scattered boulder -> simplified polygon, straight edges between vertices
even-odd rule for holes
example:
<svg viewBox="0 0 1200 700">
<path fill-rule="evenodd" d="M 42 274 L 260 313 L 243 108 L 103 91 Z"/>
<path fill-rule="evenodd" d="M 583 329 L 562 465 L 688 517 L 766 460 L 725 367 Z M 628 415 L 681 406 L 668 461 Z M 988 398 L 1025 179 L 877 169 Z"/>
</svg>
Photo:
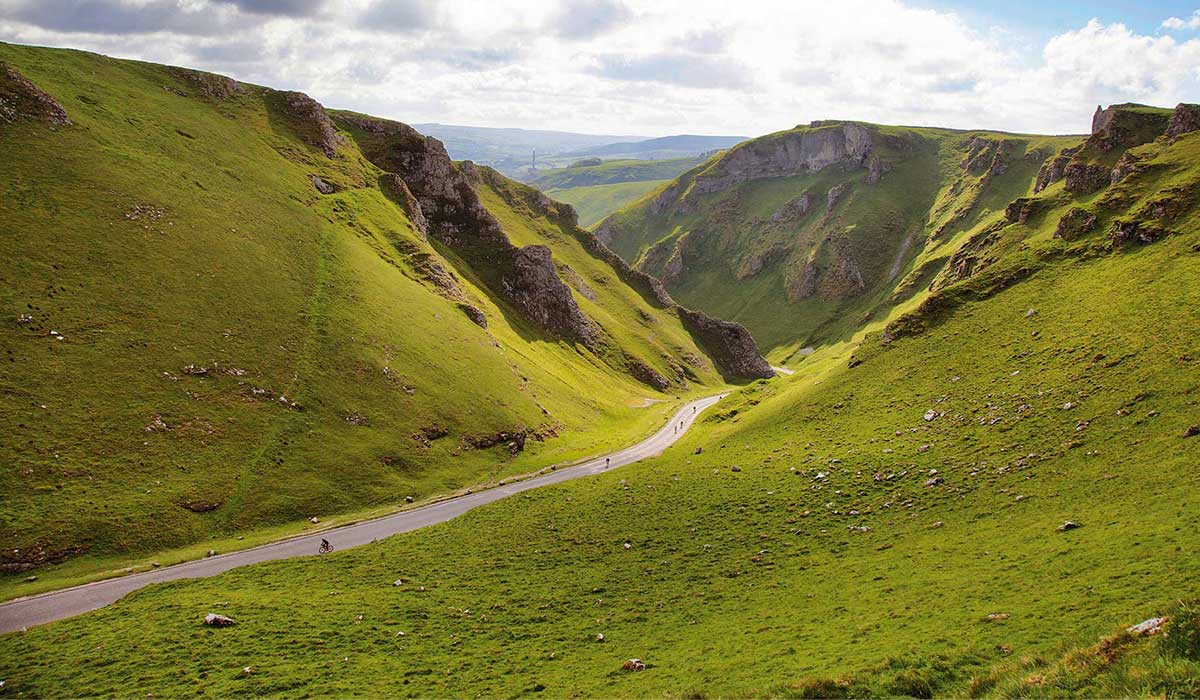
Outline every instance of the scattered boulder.
<svg viewBox="0 0 1200 700">
<path fill-rule="evenodd" d="M 1069 520 L 1067 520 L 1055 529 L 1059 532 L 1064 532 L 1080 528 L 1083 524 Z"/>
<path fill-rule="evenodd" d="M 1200 434 L 1200 424 L 1196 424 L 1198 425 L 1193 425 L 1187 428 L 1184 433 L 1184 437 L 1187 438 L 1194 437 Z"/>
<path fill-rule="evenodd" d="M 319 192 L 326 195 L 333 194 L 337 189 L 331 184 L 325 181 L 320 177 L 316 175 L 312 175 L 311 180 L 315 188 Z"/>
<path fill-rule="evenodd" d="M 474 306 L 465 302 L 458 304 L 458 308 L 474 323 L 482 328 L 486 329 L 488 325 L 487 317 L 481 310 Z"/>
<path fill-rule="evenodd" d="M 1127 628 L 1126 632 L 1131 635 L 1137 637 L 1152 636 L 1159 633 L 1170 618 L 1164 616 L 1160 617 L 1152 617 L 1142 622 Z"/>
<path fill-rule="evenodd" d="M 214 613 L 208 613 L 203 620 L 205 624 L 212 627 L 225 627 L 232 626 L 236 624 L 234 620 L 226 616 Z"/>
<path fill-rule="evenodd" d="M 310 516 L 309 522 L 313 524 L 315 524 L 319 523 L 319 519 L 315 516 L 311 517 Z"/>
<path fill-rule="evenodd" d="M 0 60 L 0 128 L 21 121 L 36 121 L 43 122 L 56 126 L 70 126 L 72 123 L 62 105 L 31 82 L 15 68 Z"/>
<path fill-rule="evenodd" d="M 1011 616 L 1007 613 L 991 613 L 985 616 L 985 620 L 993 622 L 1006 620 Z"/>
<path fill-rule="evenodd" d="M 626 671 L 642 671 L 646 669 L 645 663 L 639 659 L 631 658 L 624 662 L 622 669 Z"/>
<path fill-rule="evenodd" d="M 192 512 L 199 513 L 209 512 L 217 509 L 222 505 L 222 501 L 192 500 L 180 502 L 178 505 L 183 508 Z"/>
</svg>

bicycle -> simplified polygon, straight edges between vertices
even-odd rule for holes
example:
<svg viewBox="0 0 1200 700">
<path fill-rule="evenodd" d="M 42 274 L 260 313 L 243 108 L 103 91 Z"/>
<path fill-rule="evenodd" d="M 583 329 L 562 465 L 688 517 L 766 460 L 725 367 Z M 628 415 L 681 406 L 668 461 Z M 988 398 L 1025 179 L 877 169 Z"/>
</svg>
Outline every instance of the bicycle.
<svg viewBox="0 0 1200 700">
<path fill-rule="evenodd" d="M 319 548 L 319 554 L 329 553 L 333 551 L 333 545 L 326 540 L 322 540 L 322 542 Z"/>
</svg>

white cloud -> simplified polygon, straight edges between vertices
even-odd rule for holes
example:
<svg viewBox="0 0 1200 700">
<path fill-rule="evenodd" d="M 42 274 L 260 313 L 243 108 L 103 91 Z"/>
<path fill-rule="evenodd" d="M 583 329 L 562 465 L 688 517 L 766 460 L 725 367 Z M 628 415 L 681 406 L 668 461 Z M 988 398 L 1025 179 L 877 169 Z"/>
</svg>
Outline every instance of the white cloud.
<svg viewBox="0 0 1200 700">
<path fill-rule="evenodd" d="M 1140 34 L 1119 23 L 1091 22 L 1038 44 L 949 12 L 911 7 L 902 0 L 774 0 L 739 4 L 734 12 L 726 0 L 611 0 L 596 4 L 537 0 L 0 0 L 0 40 L 77 47 L 124 57 L 186 65 L 227 73 L 241 80 L 308 92 L 326 104 L 404 120 L 653 135 L 676 133 L 760 134 L 821 118 L 852 118 L 878 122 L 1061 133 L 1086 131 L 1095 104 L 1134 101 L 1165 105 L 1200 100 L 1200 40 Z"/>
<path fill-rule="evenodd" d="M 1175 31 L 1200 29 L 1200 10 L 1196 10 L 1189 18 L 1185 19 L 1173 16 L 1163 21 L 1161 26 L 1166 29 Z"/>
</svg>

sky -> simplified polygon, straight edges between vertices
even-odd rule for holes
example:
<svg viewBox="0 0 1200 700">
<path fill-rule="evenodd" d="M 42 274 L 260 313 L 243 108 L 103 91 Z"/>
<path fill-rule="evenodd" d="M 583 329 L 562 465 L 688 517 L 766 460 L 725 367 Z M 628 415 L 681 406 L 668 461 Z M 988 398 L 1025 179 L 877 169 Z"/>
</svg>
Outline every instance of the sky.
<svg viewBox="0 0 1200 700">
<path fill-rule="evenodd" d="M 1131 101 L 1167 106 L 1200 100 L 1200 2 L 933 0 L 742 0 L 225 0 L 0 0 L 0 41 L 87 49 L 114 56 L 200 68 L 270 87 L 302 90 L 325 104 L 405 121 L 654 136 L 682 133 L 760 135 L 817 119 L 842 118 L 884 123 L 1049 133 L 1086 133 L 1095 105 Z"/>
</svg>

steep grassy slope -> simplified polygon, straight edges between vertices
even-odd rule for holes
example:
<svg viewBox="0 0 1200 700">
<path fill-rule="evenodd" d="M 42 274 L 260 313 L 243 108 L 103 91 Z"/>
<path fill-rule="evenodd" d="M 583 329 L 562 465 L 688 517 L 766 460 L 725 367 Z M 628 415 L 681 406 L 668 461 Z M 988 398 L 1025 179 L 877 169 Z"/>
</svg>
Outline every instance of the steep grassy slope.
<svg viewBox="0 0 1200 700">
<path fill-rule="evenodd" d="M 843 340 L 867 318 L 885 316 L 899 298 L 925 283 L 968 227 L 1002 209 L 1016 197 L 1032 192 L 1040 166 L 1062 148 L 1080 139 L 868 125 L 850 122 L 816 122 L 747 142 L 685 174 L 659 194 L 642 200 L 598 225 L 597 234 L 627 261 L 660 278 L 680 301 L 744 323 L 777 361 L 784 362 L 800 348 Z"/>
<path fill-rule="evenodd" d="M 702 158 L 684 158 L 652 161 L 627 159 L 607 161 L 596 164 L 576 165 L 542 172 L 531 184 L 555 199 L 572 205 L 578 213 L 580 226 L 590 227 L 610 214 L 639 199 L 649 192 L 659 188 L 680 174 L 699 164 Z"/>
<path fill-rule="evenodd" d="M 390 144 L 331 120 L 321 106 L 299 93 L 282 93 L 210 75 L 75 52 L 0 45 L 0 60 L 11 66 L 0 77 L 0 236 L 5 254 L 0 261 L 0 533 L 4 593 L 18 594 L 168 548 L 233 547 L 249 530 L 371 508 L 390 508 L 409 494 L 417 500 L 629 442 L 658 424 L 673 399 L 723 382 L 672 308 L 625 285 L 623 274 L 581 245 L 572 219 L 547 233 L 543 224 L 501 202 L 472 168 L 453 166 L 437 143 L 420 138 L 426 170 L 400 179 L 367 158 Z M 422 213 L 418 193 L 448 190 Z M 470 254 L 486 237 L 492 256 Z M 650 396 L 666 402 L 642 408 Z M 580 328 L 554 326 L 565 318 Z"/>
<path fill-rule="evenodd" d="M 1200 132 L 1169 134 L 1134 150 L 1139 166 L 1099 192 L 1077 193 L 1053 178 L 1000 223 L 987 217 L 964 233 L 978 264 L 960 267 L 846 337 L 815 352 L 791 380 L 751 384 L 717 407 L 699 429 L 658 459 L 488 506 L 447 524 L 346 553 L 237 570 L 214 579 L 150 588 L 104 611 L 0 639 L 0 671 L 13 695 L 345 695 L 356 693 L 406 695 L 929 697 L 1193 696 L 1200 692 L 1199 597 L 1200 450 L 1200 310 L 1200 208 Z M 1158 636 L 1134 637 L 1122 629 L 1164 612 L 1170 618 Z M 236 627 L 211 630 L 200 621 L 211 610 L 236 618 Z M 645 661 L 644 671 L 621 670 L 630 657 Z"/>
</svg>

